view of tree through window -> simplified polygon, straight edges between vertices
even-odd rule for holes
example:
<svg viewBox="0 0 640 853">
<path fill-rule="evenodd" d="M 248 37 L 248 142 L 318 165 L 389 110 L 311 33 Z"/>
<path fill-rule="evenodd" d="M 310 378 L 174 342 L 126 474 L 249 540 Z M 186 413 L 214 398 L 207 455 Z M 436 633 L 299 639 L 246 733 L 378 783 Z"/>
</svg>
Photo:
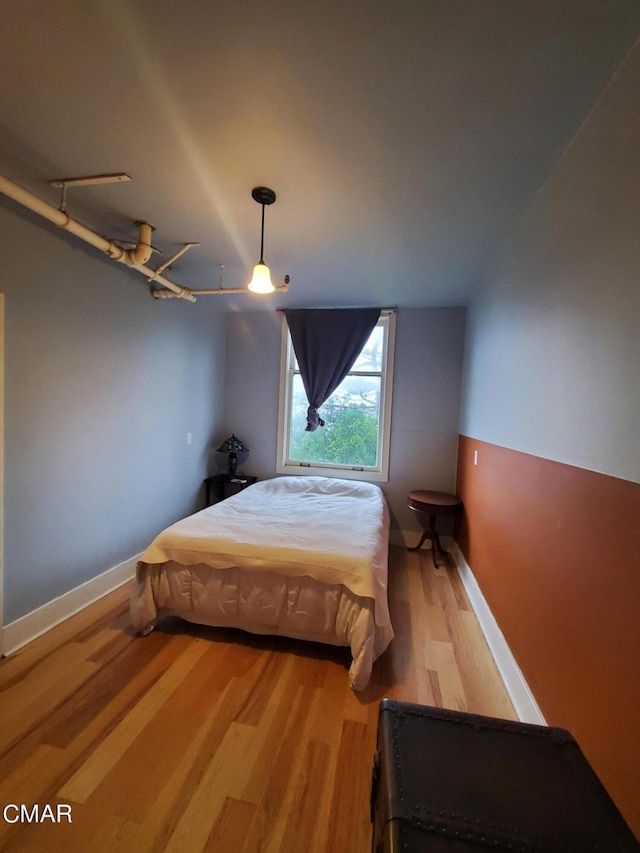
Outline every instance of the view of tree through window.
<svg viewBox="0 0 640 853">
<path fill-rule="evenodd" d="M 313 432 L 305 432 L 308 403 L 302 381 L 295 361 L 292 391 L 289 445 L 289 458 L 296 462 L 376 467 L 378 463 L 381 390 L 384 349 L 384 329 L 379 324 L 374 329 L 347 377 L 318 411 L 326 425 Z"/>
</svg>

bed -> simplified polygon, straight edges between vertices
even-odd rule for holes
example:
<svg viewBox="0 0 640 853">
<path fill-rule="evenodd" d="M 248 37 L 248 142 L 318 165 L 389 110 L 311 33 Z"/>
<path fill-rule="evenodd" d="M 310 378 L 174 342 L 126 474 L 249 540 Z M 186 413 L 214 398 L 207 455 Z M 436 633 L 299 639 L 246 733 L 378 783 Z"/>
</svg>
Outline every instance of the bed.
<svg viewBox="0 0 640 853">
<path fill-rule="evenodd" d="M 198 624 L 239 628 L 252 633 L 279 635 L 351 648 L 352 663 L 349 672 L 350 685 L 356 692 L 366 688 L 373 664 L 393 639 L 387 596 L 389 513 L 382 491 L 374 484 L 325 478 L 291 476 L 257 482 L 232 497 L 173 524 L 158 535 L 139 559 L 131 602 L 132 624 L 137 633 L 147 634 L 163 616 L 173 615 Z"/>
</svg>

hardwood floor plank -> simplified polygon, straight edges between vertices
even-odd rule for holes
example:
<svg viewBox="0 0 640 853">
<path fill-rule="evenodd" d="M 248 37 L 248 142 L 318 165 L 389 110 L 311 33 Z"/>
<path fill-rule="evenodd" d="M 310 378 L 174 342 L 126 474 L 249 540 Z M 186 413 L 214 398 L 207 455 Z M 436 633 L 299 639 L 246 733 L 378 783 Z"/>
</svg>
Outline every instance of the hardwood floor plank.
<svg viewBox="0 0 640 853">
<path fill-rule="evenodd" d="M 442 696 L 442 692 L 440 688 L 440 681 L 437 672 L 431 669 L 427 669 L 427 675 L 429 687 L 429 694 L 432 700 L 431 704 L 432 704 L 436 707 L 446 707 Z M 422 704 L 430 704 L 424 700 L 423 700 Z"/>
<path fill-rule="evenodd" d="M 282 727 L 276 739 L 276 747 L 268 766 L 262 766 L 256 761 L 254 765 L 254 772 L 260 775 L 263 781 L 255 817 L 244 844 L 244 849 L 260 851 L 278 851 L 285 826 L 290 803 L 295 793 L 290 783 L 297 773 L 304 754 L 305 727 L 308 711 L 313 702 L 315 689 L 307 685 L 300 685 L 298 681 L 299 672 L 295 672 L 295 679 L 298 684 L 290 710 L 285 719 L 281 721 Z M 251 785 L 245 789 L 243 798 L 250 799 L 249 794 L 256 793 L 255 779 L 251 778 Z M 259 758 L 264 759 L 264 751 Z"/>
<path fill-rule="evenodd" d="M 128 614 L 122 616 L 121 625 L 115 624 L 98 633 L 86 643 L 89 654 L 89 660 L 100 664 L 107 664 L 135 641 L 128 624 L 129 619 Z"/>
<path fill-rule="evenodd" d="M 464 711 L 470 710 L 463 685 L 461 675 L 458 669 L 453 644 L 437 641 L 426 641 L 426 654 L 430 664 L 430 669 L 437 673 L 439 687 L 443 702 L 443 707 Z"/>
<path fill-rule="evenodd" d="M 259 725 L 256 746 L 256 759 L 253 771 L 243 793 L 242 799 L 258 804 L 262 797 L 282 743 L 288 720 L 293 708 L 299 685 L 297 679 L 294 658 L 288 658 L 282 672 L 282 679 L 275 690 L 268 708 Z"/>
<path fill-rule="evenodd" d="M 321 742 L 333 747 L 337 747 L 339 741 L 340 725 L 345 713 L 345 707 L 348 701 L 349 707 L 362 709 L 353 691 L 349 687 L 347 675 L 343 668 L 336 664 L 327 664 L 324 684 L 321 690 L 316 691 L 313 705 L 309 712 L 306 731 L 309 740 Z"/>
<path fill-rule="evenodd" d="M 370 841 L 369 802 L 372 764 L 375 747 L 375 733 L 366 725 L 347 720 L 343 723 L 337 761 L 337 768 L 334 781 L 331 815 L 326 848 L 334 853 L 352 853 L 352 851 L 366 851 Z"/>
<path fill-rule="evenodd" d="M 322 801 L 324 793 L 328 793 L 327 779 L 330 762 L 331 748 L 326 744 L 311 740 L 307 744 L 300 771 L 294 785 L 294 797 L 289 806 L 283 837 L 279 848 L 282 853 L 299 853 L 302 838 L 304 839 L 305 849 L 311 851 L 320 849 L 319 839 L 322 829 L 319 819 L 322 813 L 318 806 Z"/>
<path fill-rule="evenodd" d="M 0 730 L 0 755 L 8 750 L 33 727 L 45 721 L 66 699 L 69 693 L 77 690 L 97 672 L 98 665 L 85 660 L 81 649 L 71 644 L 66 655 L 60 655 L 61 660 L 56 660 L 57 665 L 43 673 L 37 668 L 31 672 L 24 690 L 19 689 L 22 685 L 18 684 L 6 691 L 2 697 L 2 726 Z"/>
<path fill-rule="evenodd" d="M 55 796 L 60 788 L 87 758 L 97 744 L 101 743 L 152 684 L 160 677 L 176 657 L 176 650 L 182 646 L 180 642 L 160 648 L 153 643 L 137 644 L 137 654 L 148 654 L 148 650 L 153 650 L 153 654 L 134 680 L 127 683 L 99 712 L 85 727 L 78 731 L 75 738 L 63 749 L 49 749 L 47 742 L 51 726 L 55 729 L 58 712 L 67 714 L 68 706 L 73 706 L 76 694 L 71 693 L 67 702 L 13 746 L 1 759 L 0 790 L 5 796 L 5 802 L 11 801 L 22 789 L 18 782 L 34 756 L 38 756 L 44 747 L 49 759 L 39 771 L 31 773 L 25 787 L 33 802 L 44 802 Z"/>
<path fill-rule="evenodd" d="M 229 797 L 225 800 L 220 814 L 211 831 L 203 849 L 204 853 L 221 853 L 221 851 L 233 851 L 238 849 L 238 839 L 242 838 L 247 826 L 251 825 L 257 805 Z"/>
<path fill-rule="evenodd" d="M 57 650 L 37 665 L 30 667 L 29 671 L 20 679 L 4 687 L 1 692 L 3 717 L 18 715 L 35 700 L 39 699 L 60 681 L 66 678 L 77 666 L 85 661 L 88 657 L 86 649 L 80 644 L 71 642 Z"/>
<path fill-rule="evenodd" d="M 194 666 L 207 649 L 206 645 L 192 642 L 181 656 L 144 696 L 135 707 L 96 749 L 90 758 L 59 791 L 59 797 L 78 803 L 85 802 L 130 746 L 143 730 L 156 710 L 160 707 L 177 687 L 188 669 Z"/>
<path fill-rule="evenodd" d="M 411 633 L 413 624 L 411 608 L 409 602 L 399 600 L 394 601 L 390 609 L 392 624 L 394 628 L 395 636 L 390 645 L 381 657 L 375 663 L 370 684 L 363 692 L 365 700 L 370 701 L 374 698 L 381 698 L 391 690 L 400 698 L 404 687 L 409 683 L 408 675 L 411 670 L 412 652 L 413 646 Z"/>
<path fill-rule="evenodd" d="M 473 609 L 470 603 L 464 586 L 461 577 L 455 569 L 452 558 L 449 558 L 450 566 L 448 573 L 449 582 L 453 591 L 455 601 L 457 608 L 461 611 L 467 611 L 473 614 Z"/>
<path fill-rule="evenodd" d="M 502 681 L 494 660 L 483 647 L 484 637 L 474 613 L 470 611 L 460 611 L 458 615 L 461 627 L 461 633 L 467 641 L 461 645 L 466 656 L 461 662 L 457 647 L 456 652 L 460 668 L 464 671 L 465 681 L 465 689 L 469 703 L 476 713 L 491 715 L 513 720 L 517 719 L 512 703 L 504 691 Z"/>
<path fill-rule="evenodd" d="M 128 642 L 122 646 L 120 654 L 103 658 L 103 667 L 98 671 L 49 716 L 43 727 L 43 740 L 49 744 L 65 748 L 90 725 L 93 720 L 123 691 L 130 682 L 138 677 L 143 669 L 148 665 L 159 652 L 159 646 L 154 637 L 148 637 L 149 642 L 137 643 L 128 638 Z M 93 663 L 100 662 L 91 657 Z"/>
<path fill-rule="evenodd" d="M 169 853 L 184 853 L 184 851 L 203 850 L 213 827 L 227 797 L 241 799 L 243 789 L 251 770 L 254 751 L 255 727 L 232 721 L 228 730 L 170 838 L 165 850 Z"/>
<path fill-rule="evenodd" d="M 90 642 L 95 635 L 117 624 L 126 627 L 130 626 L 128 596 L 134 580 L 129 580 L 122 589 L 126 595 L 125 599 L 117 590 L 99 601 L 105 606 L 100 607 L 100 612 L 96 619 L 91 621 L 79 620 L 73 638 L 75 642 L 82 643 Z M 74 620 L 81 615 L 82 611 L 71 619 Z"/>
<path fill-rule="evenodd" d="M 456 572 L 452 571 L 438 579 L 444 617 L 448 626 L 448 634 L 454 649 L 457 669 L 463 677 L 467 707 L 477 709 L 477 713 L 484 713 L 483 708 L 493 708 L 493 714 L 516 719 L 510 700 L 500 702 L 501 708 L 496 710 L 493 698 L 497 689 L 499 693 L 502 683 L 496 665 L 488 651 L 477 618 L 473 612 L 467 608 L 459 609 L 459 597 L 456 593 L 452 576 L 458 577 Z"/>
<path fill-rule="evenodd" d="M 231 680 L 216 702 L 212 706 L 206 720 L 195 734 L 177 766 L 167 768 L 163 778 L 164 785 L 147 814 L 142 824 L 126 820 L 116 840 L 116 849 L 124 851 L 134 850 L 138 853 L 148 853 L 164 851 L 175 829 L 225 736 L 239 709 L 247 699 L 248 687 L 238 679 Z"/>
<path fill-rule="evenodd" d="M 215 671 L 216 649 L 212 647 L 205 647 L 205 651 L 192 668 L 185 673 L 178 686 L 159 708 L 119 760 L 91 795 L 93 799 L 103 800 L 107 804 L 111 814 L 133 821 L 142 822 L 163 786 L 167 767 L 175 767 L 205 720 L 212 706 L 218 702 L 222 692 L 216 684 L 219 680 Z M 162 748 L 151 752 L 148 743 L 162 744 Z M 185 709 L 189 711 L 189 726 L 184 725 Z"/>
<path fill-rule="evenodd" d="M 261 673 L 249 695 L 247 702 L 240 710 L 236 718 L 238 722 L 258 726 L 262 720 L 280 680 L 287 660 L 286 654 L 269 653 L 264 654 L 264 666 Z"/>
</svg>

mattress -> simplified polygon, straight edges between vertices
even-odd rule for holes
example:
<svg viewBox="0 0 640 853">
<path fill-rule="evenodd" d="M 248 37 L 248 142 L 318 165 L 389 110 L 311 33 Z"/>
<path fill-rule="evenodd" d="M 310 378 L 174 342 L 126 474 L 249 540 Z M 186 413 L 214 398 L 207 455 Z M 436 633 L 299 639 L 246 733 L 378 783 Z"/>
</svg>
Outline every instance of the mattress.
<svg viewBox="0 0 640 853">
<path fill-rule="evenodd" d="M 362 690 L 368 682 L 372 665 L 393 638 L 387 599 L 389 512 L 381 489 L 373 484 L 316 477 L 282 477 L 256 483 L 232 497 L 176 523 L 160 533 L 140 558 L 131 602 L 132 624 L 137 632 L 147 633 L 162 616 L 172 614 L 200 624 L 237 627 L 254 633 L 281 635 L 350 647 L 353 661 L 349 674 L 353 689 Z"/>
</svg>

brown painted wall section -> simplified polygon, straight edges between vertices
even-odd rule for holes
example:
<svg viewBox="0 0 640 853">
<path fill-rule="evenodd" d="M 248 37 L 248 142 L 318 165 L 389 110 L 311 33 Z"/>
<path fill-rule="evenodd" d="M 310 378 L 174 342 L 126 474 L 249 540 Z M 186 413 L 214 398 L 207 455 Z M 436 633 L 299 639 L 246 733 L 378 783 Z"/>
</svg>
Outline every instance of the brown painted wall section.
<svg viewBox="0 0 640 853">
<path fill-rule="evenodd" d="M 626 481 L 460 436 L 457 491 L 466 506 L 457 540 L 549 725 L 563 726 L 571 731 L 636 835 L 640 838 L 640 485 Z M 478 450 L 478 466 L 473 465 L 474 451 Z"/>
</svg>

